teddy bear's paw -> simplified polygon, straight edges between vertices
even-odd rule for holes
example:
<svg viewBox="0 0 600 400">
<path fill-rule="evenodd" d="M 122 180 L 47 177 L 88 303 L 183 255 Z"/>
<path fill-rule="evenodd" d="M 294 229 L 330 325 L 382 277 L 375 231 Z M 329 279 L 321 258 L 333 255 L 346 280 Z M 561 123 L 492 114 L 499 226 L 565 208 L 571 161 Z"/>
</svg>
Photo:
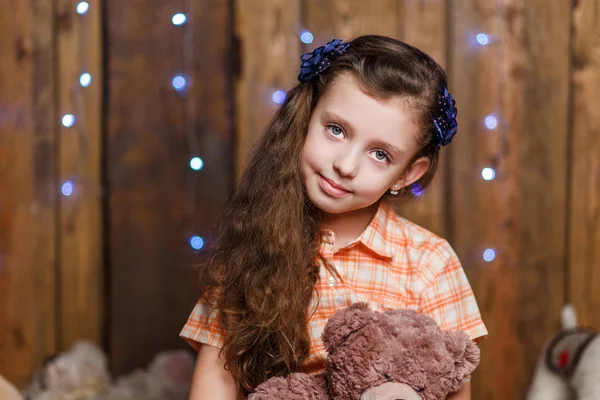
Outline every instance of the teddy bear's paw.
<svg viewBox="0 0 600 400">
<path fill-rule="evenodd" d="M 328 396 L 322 379 L 303 373 L 295 373 L 285 377 L 274 377 L 259 385 L 253 393 L 247 398 L 250 400 L 278 400 L 282 399 L 297 400 L 327 400 Z"/>
</svg>

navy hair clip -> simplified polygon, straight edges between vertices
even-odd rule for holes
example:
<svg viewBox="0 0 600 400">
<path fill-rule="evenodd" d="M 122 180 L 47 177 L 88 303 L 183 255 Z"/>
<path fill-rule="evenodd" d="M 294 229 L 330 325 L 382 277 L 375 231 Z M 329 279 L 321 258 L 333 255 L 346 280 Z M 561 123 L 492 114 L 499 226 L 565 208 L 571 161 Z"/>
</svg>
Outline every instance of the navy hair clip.
<svg viewBox="0 0 600 400">
<path fill-rule="evenodd" d="M 437 147 L 439 148 L 450 143 L 457 132 L 458 126 L 456 119 L 457 113 L 457 109 L 455 106 L 455 101 L 448 91 L 447 87 L 445 85 L 438 95 L 438 101 L 439 115 L 433 118 L 433 121 L 438 134 L 438 142 Z"/>
<path fill-rule="evenodd" d="M 327 69 L 335 58 L 347 50 L 350 44 L 348 41 L 344 43 L 339 39 L 334 39 L 325 45 L 317 48 L 312 52 L 303 54 L 301 57 L 302 62 L 298 79 L 301 83 L 306 83 L 312 80 L 320 73 Z"/>
</svg>

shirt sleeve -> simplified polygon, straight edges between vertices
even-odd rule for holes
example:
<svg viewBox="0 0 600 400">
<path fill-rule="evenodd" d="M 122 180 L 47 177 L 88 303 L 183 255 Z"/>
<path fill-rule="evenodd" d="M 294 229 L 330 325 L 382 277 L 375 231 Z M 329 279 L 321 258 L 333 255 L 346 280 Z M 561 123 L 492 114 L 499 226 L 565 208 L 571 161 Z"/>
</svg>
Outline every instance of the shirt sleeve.
<svg viewBox="0 0 600 400">
<path fill-rule="evenodd" d="M 440 326 L 443 331 L 462 330 L 469 334 L 472 340 L 479 342 L 487 336 L 488 332 L 481 316 L 474 294 L 459 260 L 451 246 L 444 240 L 440 240 L 440 242 L 433 246 L 421 269 L 424 282 L 424 289 L 421 295 L 419 309 L 421 313 L 431 316 Z"/>
<path fill-rule="evenodd" d="M 220 322 L 217 310 L 213 308 L 202 298 L 200 298 L 193 309 L 189 317 L 180 334 L 180 336 L 184 339 L 197 351 L 201 344 L 207 344 L 219 348 L 223 347 L 225 333 Z"/>
</svg>

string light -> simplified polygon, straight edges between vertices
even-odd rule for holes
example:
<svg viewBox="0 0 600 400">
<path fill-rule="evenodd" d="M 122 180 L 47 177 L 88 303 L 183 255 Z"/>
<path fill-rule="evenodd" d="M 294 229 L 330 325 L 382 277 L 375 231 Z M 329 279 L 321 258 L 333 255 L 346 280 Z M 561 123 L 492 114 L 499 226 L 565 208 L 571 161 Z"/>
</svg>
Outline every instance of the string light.
<svg viewBox="0 0 600 400">
<path fill-rule="evenodd" d="M 479 44 L 483 46 L 487 45 L 489 42 L 489 36 L 483 33 L 479 33 L 478 35 L 477 33 L 476 39 Z"/>
<path fill-rule="evenodd" d="M 498 122 L 497 118 L 493 115 L 490 115 L 485 118 L 485 126 L 490 130 L 492 130 L 496 128 L 498 124 Z"/>
<path fill-rule="evenodd" d="M 183 101 L 184 121 L 184 132 L 189 148 L 189 167 L 194 171 L 200 171 L 204 166 L 204 161 L 198 155 L 200 151 L 197 136 L 196 116 L 194 98 L 186 89 L 193 86 L 195 40 L 194 39 L 194 30 L 189 22 L 194 22 L 194 7 L 196 3 L 194 0 L 185 0 L 185 10 L 172 16 L 171 22 L 176 26 L 182 26 L 182 58 L 183 64 L 181 68 L 182 74 L 174 77 L 171 82 L 173 87 L 180 95 Z M 184 208 L 184 216 L 187 221 L 193 221 L 196 204 L 196 190 L 198 174 L 191 172 L 186 173 L 187 190 Z M 198 251 L 203 249 L 205 243 L 202 237 L 194 233 L 193 229 L 187 228 L 184 236 L 193 250 Z"/>
<path fill-rule="evenodd" d="M 186 80 L 183 76 L 179 75 L 178 75 L 174 77 L 172 81 L 172 86 L 173 86 L 175 90 L 180 91 L 184 90 L 186 86 Z"/>
<path fill-rule="evenodd" d="M 61 119 L 62 125 L 66 128 L 74 127 L 78 137 L 77 143 L 78 143 L 77 159 L 72 169 L 71 178 L 63 182 L 60 187 L 60 191 L 64 197 L 68 197 L 73 195 L 75 191 L 75 184 L 78 180 L 77 176 L 83 169 L 89 154 L 89 140 L 83 118 L 85 107 L 83 99 L 83 93 L 80 88 L 90 86 L 92 80 L 92 76 L 85 67 L 86 61 L 86 47 L 85 29 L 82 29 L 82 37 L 78 41 L 77 54 L 79 66 L 83 72 L 79 75 L 79 90 L 72 90 L 72 99 L 75 114 L 64 114 Z M 90 8 L 89 2 L 81 1 L 76 5 L 76 11 L 79 15 L 83 15 L 89 12 Z M 79 185 L 79 191 L 86 185 Z M 74 217 L 74 215 L 68 214 L 67 217 Z"/>
<path fill-rule="evenodd" d="M 86 13 L 89 9 L 89 5 L 87 2 L 83 1 L 77 4 L 76 10 L 78 14 L 82 15 Z"/>
<path fill-rule="evenodd" d="M 63 195 L 68 197 L 69 196 L 73 193 L 74 186 L 72 181 L 68 180 L 69 181 L 64 182 L 61 188 L 61 191 Z"/>
<path fill-rule="evenodd" d="M 204 246 L 204 240 L 199 236 L 195 235 L 190 238 L 190 245 L 193 249 L 197 250 L 201 250 Z"/>
<path fill-rule="evenodd" d="M 62 122 L 63 126 L 69 128 L 73 126 L 75 122 L 75 119 L 74 115 L 70 114 L 65 114 L 62 118 Z"/>
<path fill-rule="evenodd" d="M 193 157 L 190 161 L 190 166 L 193 170 L 198 171 L 202 169 L 204 165 L 204 164 L 203 160 L 199 157 Z"/>
<path fill-rule="evenodd" d="M 300 36 L 300 39 L 303 43 L 308 44 L 312 43 L 314 39 L 314 38 L 311 32 L 307 31 L 303 31 Z"/>
<path fill-rule="evenodd" d="M 484 261 L 489 262 L 493 261 L 495 259 L 496 255 L 496 253 L 494 249 L 488 248 L 483 253 L 483 257 Z"/>
<path fill-rule="evenodd" d="M 83 87 L 88 87 L 91 83 L 92 78 L 90 74 L 88 73 L 83 73 L 80 77 L 80 85 Z"/>
<path fill-rule="evenodd" d="M 416 197 L 419 197 L 423 195 L 424 194 L 424 190 L 422 186 L 420 184 L 416 183 L 412 185 L 411 186 L 411 190 L 412 194 Z"/>
<path fill-rule="evenodd" d="M 495 114 L 490 114 L 484 117 L 484 124 L 485 128 L 491 131 L 497 129 L 499 124 L 498 119 Z M 485 33 L 478 33 L 475 38 L 478 45 L 482 47 L 486 46 L 492 43 L 493 37 Z M 496 177 L 496 172 L 494 168 L 490 167 L 486 167 L 481 170 L 481 175 L 484 181 L 493 181 Z M 482 257 L 485 262 L 492 262 L 496 257 L 496 250 L 492 248 L 488 248 L 483 251 Z"/>
<path fill-rule="evenodd" d="M 172 23 L 177 26 L 178 26 L 182 25 L 186 23 L 187 19 L 186 15 L 182 13 L 176 13 L 172 18 Z"/>
<path fill-rule="evenodd" d="M 483 179 L 487 181 L 490 181 L 494 179 L 496 175 L 496 173 L 494 169 L 489 167 L 485 167 L 484 169 L 483 167 L 481 174 Z"/>
<path fill-rule="evenodd" d="M 274 103 L 278 104 L 282 104 L 284 101 L 286 97 L 286 93 L 282 90 L 276 90 L 272 95 L 272 99 Z"/>
</svg>

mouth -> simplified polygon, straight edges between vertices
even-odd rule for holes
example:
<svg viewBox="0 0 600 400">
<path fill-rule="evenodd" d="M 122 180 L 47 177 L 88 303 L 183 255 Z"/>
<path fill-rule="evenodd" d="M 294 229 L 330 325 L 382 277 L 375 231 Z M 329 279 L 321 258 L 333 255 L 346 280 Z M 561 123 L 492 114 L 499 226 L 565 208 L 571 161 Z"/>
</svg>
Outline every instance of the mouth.
<svg viewBox="0 0 600 400">
<path fill-rule="evenodd" d="M 334 197 L 341 197 L 350 193 L 351 192 L 333 181 L 327 178 L 326 178 L 319 174 L 320 185 L 323 191 L 330 195 Z"/>
</svg>

